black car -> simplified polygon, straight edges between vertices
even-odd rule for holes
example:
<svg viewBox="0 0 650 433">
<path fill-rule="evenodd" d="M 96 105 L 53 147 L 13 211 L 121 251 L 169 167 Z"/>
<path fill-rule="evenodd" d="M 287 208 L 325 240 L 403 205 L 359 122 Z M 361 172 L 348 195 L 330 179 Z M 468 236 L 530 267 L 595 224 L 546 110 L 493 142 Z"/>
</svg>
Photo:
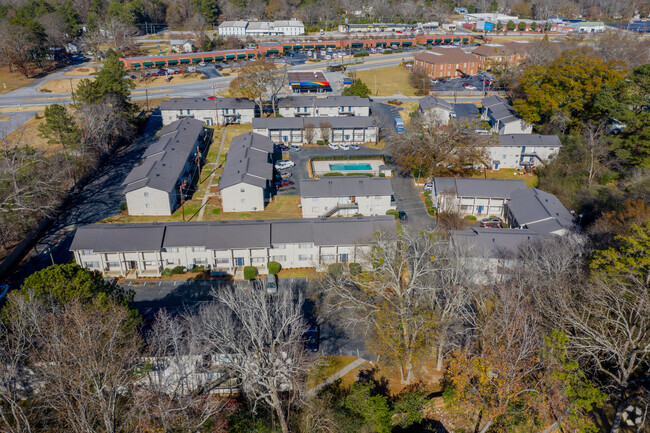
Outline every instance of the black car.
<svg viewBox="0 0 650 433">
<path fill-rule="evenodd" d="M 404 223 L 408 222 L 408 218 L 407 214 L 403 211 L 399 211 L 398 213 L 398 217 L 400 222 Z"/>
<path fill-rule="evenodd" d="M 285 145 L 280 144 L 276 144 L 276 148 L 281 151 L 289 151 L 289 147 Z"/>
<path fill-rule="evenodd" d="M 305 347 L 311 352 L 317 352 L 319 349 L 319 331 L 318 326 L 307 331 L 305 335 L 306 339 Z"/>
</svg>

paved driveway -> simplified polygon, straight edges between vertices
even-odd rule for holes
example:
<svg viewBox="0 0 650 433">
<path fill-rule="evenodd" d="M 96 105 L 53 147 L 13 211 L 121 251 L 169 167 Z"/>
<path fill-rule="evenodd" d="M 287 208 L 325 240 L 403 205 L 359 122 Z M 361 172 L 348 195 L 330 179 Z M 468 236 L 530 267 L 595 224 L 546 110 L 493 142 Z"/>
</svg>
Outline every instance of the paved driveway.
<svg viewBox="0 0 650 433">
<path fill-rule="evenodd" d="M 419 194 L 419 190 L 415 186 L 412 177 L 404 175 L 398 172 L 394 172 L 394 176 L 390 179 L 393 189 L 397 207 L 397 210 L 405 212 L 408 218 L 408 224 L 418 227 L 435 227 L 435 219 L 430 217 L 422 200 Z"/>
<path fill-rule="evenodd" d="M 398 109 L 394 106 L 378 102 L 372 101 L 370 106 L 371 110 L 371 116 L 375 118 L 380 128 L 380 136 L 384 139 L 391 135 L 396 134 L 394 123 L 394 119 L 399 116 Z"/>
</svg>

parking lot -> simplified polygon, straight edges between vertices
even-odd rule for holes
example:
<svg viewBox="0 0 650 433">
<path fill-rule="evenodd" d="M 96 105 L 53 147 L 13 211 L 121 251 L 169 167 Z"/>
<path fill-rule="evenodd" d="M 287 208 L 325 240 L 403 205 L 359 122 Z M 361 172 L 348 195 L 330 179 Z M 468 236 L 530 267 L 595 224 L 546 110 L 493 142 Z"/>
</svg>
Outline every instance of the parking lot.
<svg viewBox="0 0 650 433">
<path fill-rule="evenodd" d="M 462 94 L 483 94 L 492 89 L 490 84 L 485 83 L 486 79 L 478 75 L 477 75 L 466 78 L 454 78 L 441 80 L 437 80 L 433 85 L 432 91 L 447 92 L 456 92 Z"/>
</svg>

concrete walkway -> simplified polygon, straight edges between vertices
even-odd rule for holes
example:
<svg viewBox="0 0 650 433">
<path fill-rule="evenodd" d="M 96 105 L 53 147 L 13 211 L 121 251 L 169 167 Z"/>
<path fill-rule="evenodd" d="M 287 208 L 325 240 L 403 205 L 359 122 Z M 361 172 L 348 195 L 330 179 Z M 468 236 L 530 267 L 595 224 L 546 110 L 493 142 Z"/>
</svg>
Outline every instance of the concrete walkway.
<svg viewBox="0 0 650 433">
<path fill-rule="evenodd" d="M 203 196 L 202 203 L 197 220 L 202 222 L 207 202 L 211 195 L 210 190 L 214 180 L 220 159 L 223 148 L 227 131 L 224 126 L 221 141 L 217 155 L 216 159 L 213 163 L 212 161 L 213 169 L 212 173 L 209 177 L 205 192 Z"/>
<path fill-rule="evenodd" d="M 314 396 L 323 389 L 332 384 L 344 376 L 351 371 L 368 361 L 362 358 L 359 358 L 354 361 L 327 379 L 310 390 L 306 391 L 306 396 L 309 398 Z"/>
</svg>

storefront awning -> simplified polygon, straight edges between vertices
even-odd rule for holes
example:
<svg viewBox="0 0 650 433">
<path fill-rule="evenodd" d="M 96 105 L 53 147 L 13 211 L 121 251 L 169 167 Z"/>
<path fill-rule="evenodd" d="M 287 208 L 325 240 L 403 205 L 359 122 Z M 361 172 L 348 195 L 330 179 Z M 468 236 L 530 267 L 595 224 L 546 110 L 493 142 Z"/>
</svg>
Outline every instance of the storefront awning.
<svg viewBox="0 0 650 433">
<path fill-rule="evenodd" d="M 402 46 L 410 46 L 413 44 L 410 42 L 402 42 Z"/>
<path fill-rule="evenodd" d="M 313 49 L 314 47 L 314 45 L 304 45 L 304 48 L 307 49 Z"/>
<path fill-rule="evenodd" d="M 318 49 L 325 48 L 325 45 L 320 44 L 316 44 L 318 45 L 314 45 L 316 46 L 314 47 Z"/>
<path fill-rule="evenodd" d="M 440 43 L 444 40 L 440 38 L 436 38 L 435 41 L 436 43 Z"/>
<path fill-rule="evenodd" d="M 166 63 L 168 63 L 168 65 L 173 66 L 171 65 L 176 65 L 178 64 L 178 60 L 170 60 Z"/>
<path fill-rule="evenodd" d="M 427 39 L 426 42 L 428 43 L 432 43 L 433 41 L 433 39 Z"/>
<path fill-rule="evenodd" d="M 215 60 L 218 61 L 224 60 L 224 57 L 222 56 L 215 56 Z"/>
<path fill-rule="evenodd" d="M 235 59 L 235 55 L 226 55 L 226 59 L 228 60 Z"/>
<path fill-rule="evenodd" d="M 301 49 L 304 47 L 301 45 L 294 45 L 294 49 Z"/>
<path fill-rule="evenodd" d="M 351 43 L 352 47 L 363 47 L 363 43 L 352 43 L 352 45 Z"/>
<path fill-rule="evenodd" d="M 246 56 L 248 56 L 248 58 L 252 58 L 255 57 L 255 54 L 250 53 Z"/>
<path fill-rule="evenodd" d="M 459 41 L 462 39 L 458 38 L 453 38 L 453 41 Z"/>
<path fill-rule="evenodd" d="M 267 50 L 267 53 L 270 54 L 277 54 L 280 52 L 277 50 Z"/>
<path fill-rule="evenodd" d="M 182 64 L 186 64 L 190 63 L 190 59 L 181 59 L 180 62 Z"/>
<path fill-rule="evenodd" d="M 149 67 L 153 66 L 153 62 L 143 62 L 143 66 L 145 67 Z"/>
<path fill-rule="evenodd" d="M 202 59 L 206 62 L 211 62 L 213 61 L 213 57 L 205 57 Z"/>
<path fill-rule="evenodd" d="M 329 48 L 336 48 L 336 45 L 334 44 L 327 44 L 326 47 Z"/>
<path fill-rule="evenodd" d="M 133 63 L 132 62 L 131 67 L 136 68 L 137 68 L 141 66 L 140 63 Z"/>
</svg>

